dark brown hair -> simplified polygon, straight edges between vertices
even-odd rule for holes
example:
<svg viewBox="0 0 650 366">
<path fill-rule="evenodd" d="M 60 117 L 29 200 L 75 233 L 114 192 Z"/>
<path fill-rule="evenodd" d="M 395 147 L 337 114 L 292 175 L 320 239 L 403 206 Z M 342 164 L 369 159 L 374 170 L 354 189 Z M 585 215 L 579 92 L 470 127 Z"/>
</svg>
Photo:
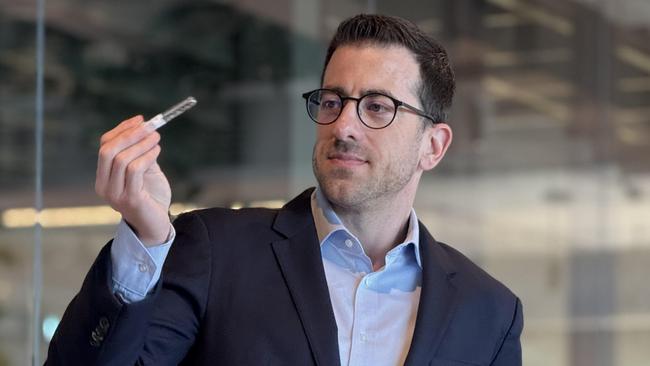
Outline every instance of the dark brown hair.
<svg viewBox="0 0 650 366">
<path fill-rule="evenodd" d="M 339 26 L 329 45 L 321 78 L 322 85 L 325 70 L 333 54 L 339 46 L 350 45 L 403 46 L 412 52 L 419 66 L 420 72 L 419 98 L 425 112 L 434 117 L 435 122 L 443 122 L 447 120 L 447 112 L 451 106 L 455 87 L 455 78 L 445 50 L 439 43 L 419 29 L 415 24 L 402 18 L 390 16 L 362 14 L 343 21 Z"/>
</svg>

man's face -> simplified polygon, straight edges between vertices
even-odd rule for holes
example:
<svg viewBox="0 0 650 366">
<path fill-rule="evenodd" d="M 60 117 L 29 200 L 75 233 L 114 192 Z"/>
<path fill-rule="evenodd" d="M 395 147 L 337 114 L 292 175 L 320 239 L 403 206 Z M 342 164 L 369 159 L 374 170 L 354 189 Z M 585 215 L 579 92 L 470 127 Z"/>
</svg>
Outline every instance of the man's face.
<svg viewBox="0 0 650 366">
<path fill-rule="evenodd" d="M 313 169 L 320 186 L 329 200 L 336 205 L 350 209 L 365 207 L 378 199 L 389 199 L 407 190 L 415 192 L 422 171 L 420 161 L 430 142 L 423 138 L 421 117 L 404 108 L 399 108 L 393 122 L 385 129 L 373 130 L 363 125 L 356 113 L 356 101 L 347 101 L 339 117 L 333 124 L 317 126 L 317 138 L 313 153 Z M 360 97 L 371 91 L 379 91 L 412 105 L 421 108 L 416 92 L 420 78 L 418 63 L 410 51 L 400 46 L 383 47 L 350 45 L 339 47 L 333 54 L 324 74 L 323 88 L 338 90 L 345 96 Z"/>
</svg>

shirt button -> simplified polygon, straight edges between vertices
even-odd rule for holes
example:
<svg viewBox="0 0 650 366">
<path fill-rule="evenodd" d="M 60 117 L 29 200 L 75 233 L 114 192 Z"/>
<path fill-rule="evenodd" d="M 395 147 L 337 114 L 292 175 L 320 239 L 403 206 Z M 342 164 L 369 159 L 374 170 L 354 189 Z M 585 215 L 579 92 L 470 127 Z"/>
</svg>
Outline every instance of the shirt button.
<svg viewBox="0 0 650 366">
<path fill-rule="evenodd" d="M 138 270 L 143 273 L 148 271 L 148 266 L 144 263 L 140 263 L 138 266 Z"/>
<path fill-rule="evenodd" d="M 345 245 L 349 248 L 350 248 L 354 245 L 353 244 L 352 240 L 348 239 L 345 240 Z"/>
<path fill-rule="evenodd" d="M 361 333 L 360 336 L 361 341 L 363 342 L 367 342 L 368 338 L 366 334 L 365 333 Z"/>
</svg>

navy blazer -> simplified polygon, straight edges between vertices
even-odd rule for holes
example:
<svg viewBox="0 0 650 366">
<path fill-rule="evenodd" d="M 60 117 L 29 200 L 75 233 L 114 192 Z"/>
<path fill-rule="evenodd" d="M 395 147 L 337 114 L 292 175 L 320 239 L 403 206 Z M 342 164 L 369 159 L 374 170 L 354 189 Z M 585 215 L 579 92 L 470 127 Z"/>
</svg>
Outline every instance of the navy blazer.
<svg viewBox="0 0 650 366">
<path fill-rule="evenodd" d="M 311 188 L 280 209 L 251 209 L 233 210 L 213 208 L 182 214 L 174 223 L 177 235 L 164 266 L 161 279 L 151 294 L 143 301 L 126 305 L 111 293 L 110 243 L 103 248 L 84 281 L 82 288 L 69 305 L 50 344 L 46 365 L 318 365 L 322 366 L 339 365 L 337 328 L 331 304 L 315 227 L 310 208 Z M 451 247 L 435 241 L 420 223 L 420 251 L 423 269 L 421 295 L 413 338 L 405 365 L 468 366 L 521 366 L 520 336 L 523 322 L 520 300 L 504 286 Z"/>
</svg>

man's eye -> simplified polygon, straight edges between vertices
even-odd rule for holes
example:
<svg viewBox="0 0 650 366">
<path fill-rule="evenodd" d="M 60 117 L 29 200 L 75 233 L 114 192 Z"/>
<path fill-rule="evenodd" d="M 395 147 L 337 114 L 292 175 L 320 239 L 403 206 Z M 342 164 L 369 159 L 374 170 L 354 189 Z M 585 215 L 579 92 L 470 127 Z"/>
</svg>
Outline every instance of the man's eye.
<svg viewBox="0 0 650 366">
<path fill-rule="evenodd" d="M 366 110 L 369 112 L 375 113 L 377 114 L 382 113 L 386 113 L 390 111 L 390 109 L 387 105 L 380 103 L 375 102 L 371 102 L 371 103 L 366 104 Z"/>
<path fill-rule="evenodd" d="M 322 108 L 327 109 L 338 109 L 340 105 L 340 103 L 336 100 L 322 100 L 321 103 Z"/>
</svg>

